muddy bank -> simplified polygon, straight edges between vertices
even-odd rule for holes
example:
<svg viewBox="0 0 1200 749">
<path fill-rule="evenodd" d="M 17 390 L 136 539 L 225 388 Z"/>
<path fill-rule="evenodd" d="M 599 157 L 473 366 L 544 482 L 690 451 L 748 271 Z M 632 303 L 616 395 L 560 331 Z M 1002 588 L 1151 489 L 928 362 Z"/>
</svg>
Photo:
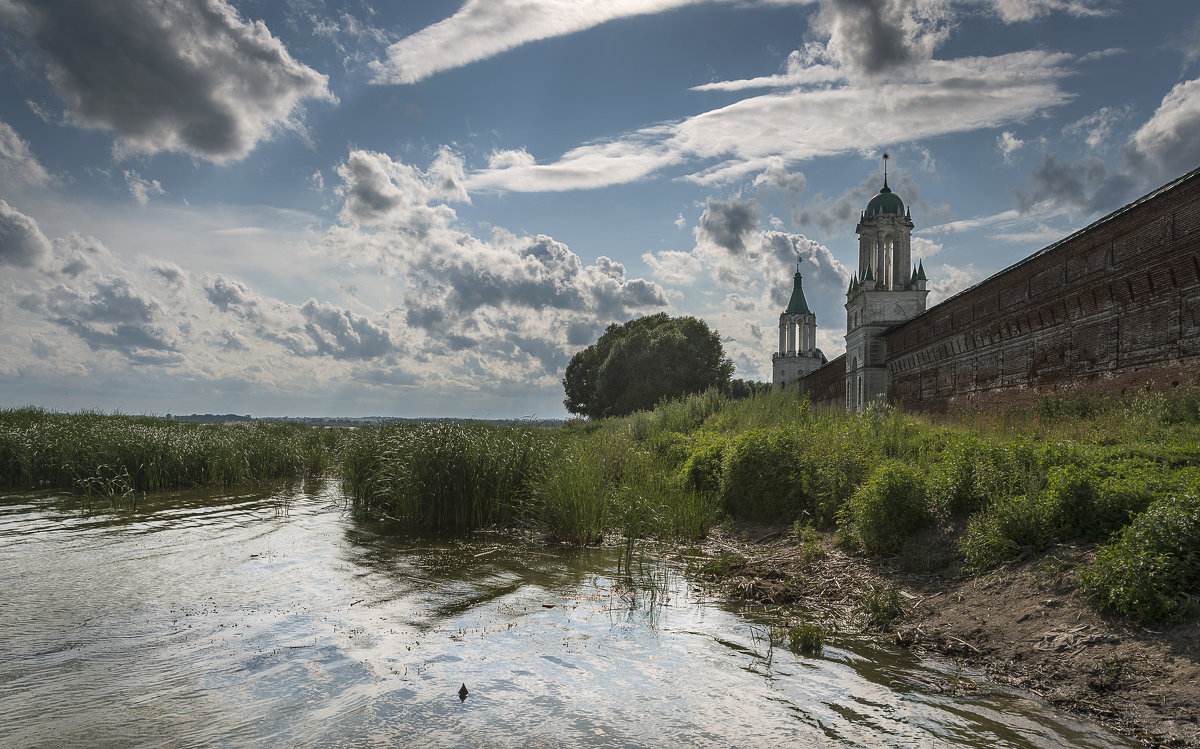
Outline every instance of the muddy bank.
<svg viewBox="0 0 1200 749">
<path fill-rule="evenodd" d="M 1076 592 L 1075 569 L 1088 559 L 1093 549 L 1061 546 L 982 575 L 965 575 L 932 538 L 918 559 L 912 554 L 881 560 L 849 554 L 834 545 L 828 534 L 800 542 L 787 530 L 755 529 L 713 533 L 694 571 L 728 597 L 820 621 L 825 627 L 874 633 L 900 647 L 947 656 L 992 681 L 1030 691 L 1062 709 L 1089 717 L 1146 746 L 1200 747 L 1200 626 L 1195 622 L 1153 628 L 1131 627 L 1097 612 Z M 966 677 L 943 686 L 947 689 L 974 689 L 976 684 Z M 881 593 L 893 590 L 890 609 Z"/>
</svg>

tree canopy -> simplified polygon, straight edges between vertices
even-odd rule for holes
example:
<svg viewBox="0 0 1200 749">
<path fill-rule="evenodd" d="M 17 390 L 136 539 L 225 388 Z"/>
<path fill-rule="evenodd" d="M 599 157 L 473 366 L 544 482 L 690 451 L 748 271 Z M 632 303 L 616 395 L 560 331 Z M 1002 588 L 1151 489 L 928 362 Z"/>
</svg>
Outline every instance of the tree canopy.
<svg viewBox="0 0 1200 749">
<path fill-rule="evenodd" d="M 663 398 L 674 398 L 716 387 L 727 391 L 733 371 L 733 363 L 725 356 L 719 336 L 702 321 L 690 316 L 673 318 L 664 312 L 618 324 L 610 325 L 596 343 L 575 354 L 568 365 L 562 382 L 566 396 L 564 404 L 569 412 L 595 418 L 626 415 L 635 411 L 652 409 Z"/>
</svg>

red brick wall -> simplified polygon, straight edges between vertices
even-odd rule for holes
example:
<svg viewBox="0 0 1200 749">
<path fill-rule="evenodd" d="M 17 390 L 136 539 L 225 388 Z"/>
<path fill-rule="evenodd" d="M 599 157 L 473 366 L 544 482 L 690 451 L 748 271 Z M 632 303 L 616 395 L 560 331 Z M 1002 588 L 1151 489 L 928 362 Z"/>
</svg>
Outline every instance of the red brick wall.
<svg viewBox="0 0 1200 749">
<path fill-rule="evenodd" d="M 914 409 L 938 410 L 1035 397 L 1041 392 L 1085 389 L 1106 392 L 1165 387 L 1194 379 L 1200 372 L 1200 173 L 1198 169 L 885 333 L 890 400 Z"/>
<path fill-rule="evenodd" d="M 813 409 L 844 408 L 846 370 L 845 355 L 843 354 L 798 381 L 801 394 L 808 394 Z"/>
</svg>

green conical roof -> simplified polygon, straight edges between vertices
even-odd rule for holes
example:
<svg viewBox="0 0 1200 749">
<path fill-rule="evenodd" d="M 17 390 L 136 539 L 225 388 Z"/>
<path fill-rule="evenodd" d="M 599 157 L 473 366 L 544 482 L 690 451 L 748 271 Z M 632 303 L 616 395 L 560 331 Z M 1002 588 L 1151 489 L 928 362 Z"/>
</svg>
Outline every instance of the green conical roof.
<svg viewBox="0 0 1200 749">
<path fill-rule="evenodd" d="M 802 278 L 801 274 L 798 270 L 794 276 L 794 288 L 785 313 L 789 315 L 806 314 L 812 314 L 807 304 L 802 288 Z"/>
<path fill-rule="evenodd" d="M 927 279 L 925 273 L 923 269 L 923 261 L 920 261 L 916 277 L 917 281 L 926 281 Z"/>
<path fill-rule="evenodd" d="M 874 282 L 874 279 L 871 267 L 868 265 L 862 278 L 864 282 L 869 280 Z"/>
</svg>

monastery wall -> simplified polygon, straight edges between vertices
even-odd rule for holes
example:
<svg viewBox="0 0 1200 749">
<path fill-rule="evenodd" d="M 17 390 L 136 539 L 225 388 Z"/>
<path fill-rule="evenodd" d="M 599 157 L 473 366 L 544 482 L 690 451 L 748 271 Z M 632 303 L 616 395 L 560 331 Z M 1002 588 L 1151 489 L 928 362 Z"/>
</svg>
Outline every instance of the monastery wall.
<svg viewBox="0 0 1200 749">
<path fill-rule="evenodd" d="M 800 394 L 807 394 L 814 410 L 823 410 L 835 407 L 845 409 L 846 358 L 843 354 L 799 380 Z"/>
<path fill-rule="evenodd" d="M 1196 170 L 884 333 L 888 379 L 888 400 L 912 409 L 942 410 L 1035 398 L 1043 392 L 1087 390 L 1118 393 L 1130 389 L 1171 387 L 1200 374 L 1200 170 Z M 832 363 L 804 380 L 801 386 L 814 394 L 827 388 L 822 374 Z"/>
</svg>

